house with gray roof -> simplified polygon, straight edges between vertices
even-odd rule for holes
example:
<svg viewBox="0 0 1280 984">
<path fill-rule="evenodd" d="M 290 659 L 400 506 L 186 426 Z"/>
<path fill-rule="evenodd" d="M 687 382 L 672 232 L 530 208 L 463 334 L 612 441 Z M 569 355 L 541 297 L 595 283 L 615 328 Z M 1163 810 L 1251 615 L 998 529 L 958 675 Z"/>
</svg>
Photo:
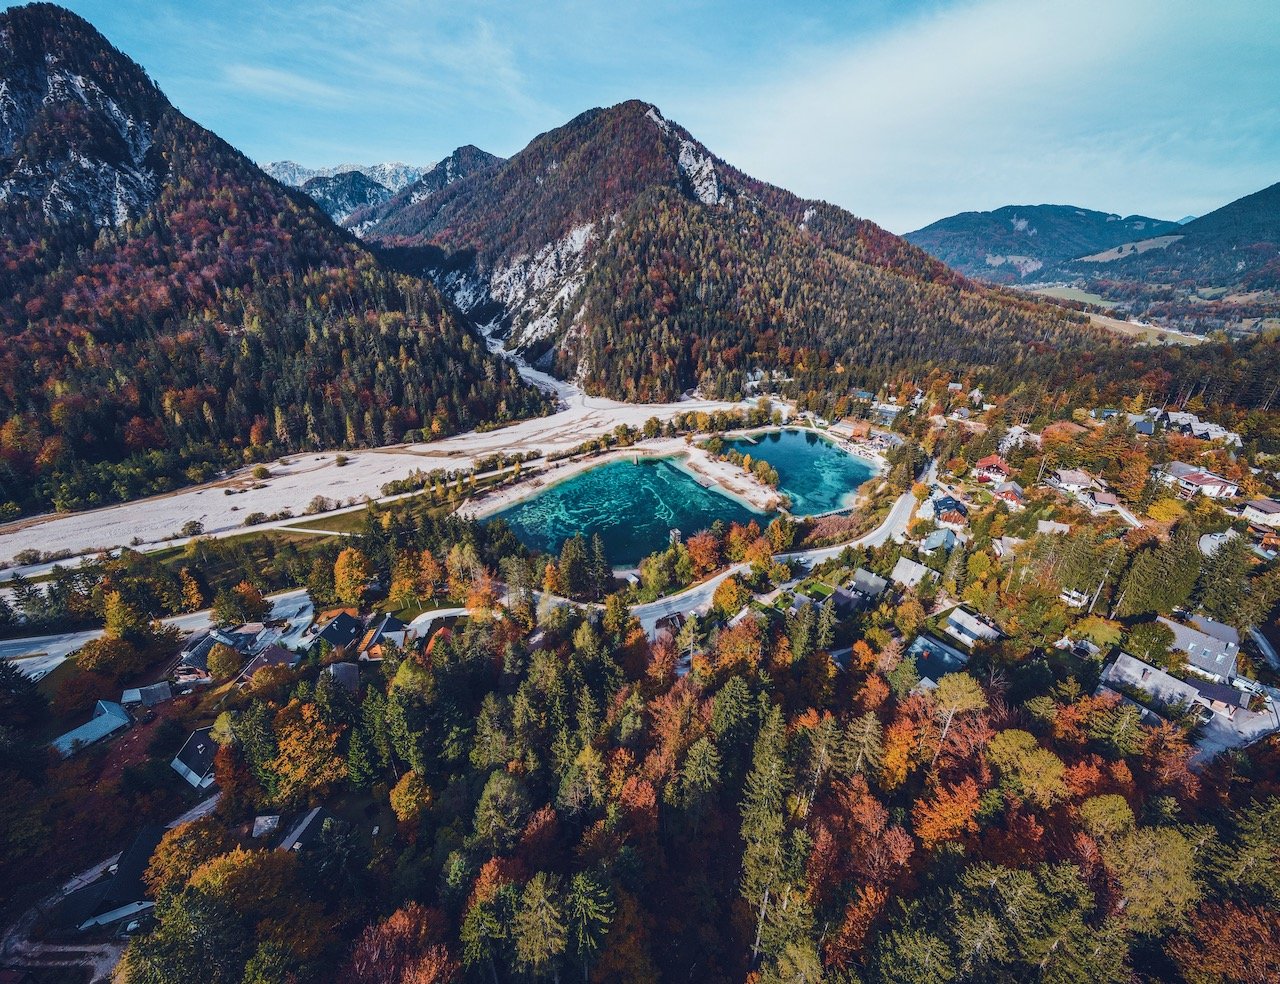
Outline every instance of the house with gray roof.
<svg viewBox="0 0 1280 984">
<path fill-rule="evenodd" d="M 122 705 L 113 701 L 98 700 L 95 705 L 92 717 L 88 722 L 56 738 L 50 745 L 64 758 L 68 758 L 82 748 L 100 741 L 131 724 L 131 718 Z"/>
<path fill-rule="evenodd" d="M 211 737 L 211 728 L 203 728 L 192 733 L 172 761 L 170 766 L 195 789 L 207 789 L 214 781 L 214 761 L 218 747 Z"/>
<path fill-rule="evenodd" d="M 926 578 L 937 581 L 938 573 L 930 568 L 918 562 L 905 557 L 900 557 L 894 567 L 890 575 L 890 580 L 895 584 L 904 589 L 916 589 Z"/>
<path fill-rule="evenodd" d="M 1002 633 L 987 620 L 961 606 L 957 606 L 949 612 L 944 623 L 944 628 L 946 632 L 966 645 L 971 647 L 979 643 L 990 642 L 1001 638 Z"/>
<path fill-rule="evenodd" d="M 1185 681 L 1125 653 L 1120 653 L 1104 670 L 1101 679 L 1103 685 L 1123 694 L 1139 691 L 1151 700 L 1138 702 L 1146 706 L 1154 702 L 1152 709 L 1163 717 L 1180 707 L 1203 708 L 1208 712 L 1232 719 L 1240 709 L 1247 708 L 1247 698 L 1236 688 L 1223 684 L 1205 681 Z"/>
<path fill-rule="evenodd" d="M 1227 683 L 1234 677 L 1239 648 L 1239 634 L 1234 628 L 1197 615 L 1190 626 L 1161 616 L 1156 620 L 1171 630 L 1174 636 L 1172 648 L 1184 654 L 1190 669 L 1216 682 Z"/>
<path fill-rule="evenodd" d="M 334 819 L 330 813 L 322 807 L 316 807 L 307 812 L 288 832 L 279 845 L 279 849 L 298 851 L 304 850 L 318 838 L 327 822 Z"/>
<path fill-rule="evenodd" d="M 140 688 L 133 688 L 124 690 L 121 697 L 120 704 L 126 706 L 140 704 L 147 708 L 151 708 L 172 698 L 172 688 L 168 681 L 161 682 Z"/>
<path fill-rule="evenodd" d="M 149 825 L 142 828 L 109 871 L 108 876 L 69 894 L 58 907 L 54 917 L 55 924 L 65 929 L 86 930 L 122 921 L 154 907 L 154 902 L 148 898 L 143 875 L 165 831 L 160 825 Z"/>
</svg>

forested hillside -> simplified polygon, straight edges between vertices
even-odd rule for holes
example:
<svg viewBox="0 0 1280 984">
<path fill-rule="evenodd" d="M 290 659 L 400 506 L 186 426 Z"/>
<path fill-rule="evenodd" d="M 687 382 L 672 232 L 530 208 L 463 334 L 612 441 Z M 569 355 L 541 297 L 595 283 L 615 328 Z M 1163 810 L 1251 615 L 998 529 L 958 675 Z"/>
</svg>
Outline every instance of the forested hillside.
<svg viewBox="0 0 1280 984">
<path fill-rule="evenodd" d="M 974 286 L 899 238 L 834 206 L 802 199 L 748 177 L 720 160 L 648 104 L 634 101 L 584 113 L 563 127 L 537 137 L 523 152 L 418 201 L 384 209 L 384 217 L 363 234 L 386 247 L 429 246 L 444 252 L 421 259 L 480 321 L 498 316 L 510 330 L 511 345 L 534 357 L 547 356 L 559 374 L 580 377 L 589 391 L 636 400 L 669 399 L 692 385 L 722 396 L 740 391 L 743 378 L 754 369 L 777 369 L 788 375 L 820 366 L 852 383 L 875 385 L 892 369 L 923 370 L 935 365 L 1020 365 L 1044 348 L 1076 350 L 1110 344 L 1103 335 L 1082 328 L 1070 314 Z"/>
<path fill-rule="evenodd" d="M 965 275 L 999 283 L 1016 283 L 1022 280 L 1039 280 L 1045 267 L 1137 240 L 1180 233 L 1179 224 L 1139 215 L 1123 216 L 1066 205 L 1009 205 L 987 212 L 965 212 L 942 219 L 903 237 Z"/>
<path fill-rule="evenodd" d="M 387 273 L 304 196 L 272 181 L 234 149 L 178 112 L 139 68 L 78 16 L 39 3 L 0 14 L 0 76 L 7 109 L 0 124 L 0 321 L 6 338 L 0 362 L 0 509 L 10 516 L 29 509 L 74 509 L 128 498 L 207 477 L 220 467 L 262 455 L 322 446 L 374 444 L 442 433 L 540 411 L 544 402 L 454 319 L 430 285 Z"/>
</svg>

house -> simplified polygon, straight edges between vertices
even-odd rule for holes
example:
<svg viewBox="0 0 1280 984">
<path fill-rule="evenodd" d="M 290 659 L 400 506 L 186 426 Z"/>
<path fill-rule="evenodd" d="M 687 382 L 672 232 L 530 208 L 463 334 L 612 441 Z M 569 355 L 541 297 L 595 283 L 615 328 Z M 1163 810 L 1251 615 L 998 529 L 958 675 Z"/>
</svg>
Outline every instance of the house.
<svg viewBox="0 0 1280 984">
<path fill-rule="evenodd" d="M 1096 514 L 1119 509 L 1121 505 L 1117 496 L 1109 492 L 1094 489 L 1088 492 L 1082 497 L 1086 505 Z"/>
<path fill-rule="evenodd" d="M 50 745 L 64 758 L 68 758 L 84 747 L 100 741 L 131 724 L 131 717 L 121 704 L 100 699 L 96 702 L 92 716 L 88 722 L 56 738 Z"/>
<path fill-rule="evenodd" d="M 1085 471 L 1073 469 L 1056 469 L 1049 480 L 1051 486 L 1067 494 L 1075 495 L 1103 487 L 1097 481 Z"/>
<path fill-rule="evenodd" d="M 278 830 L 281 819 L 279 815 L 261 815 L 255 817 L 251 833 L 251 837 L 255 839 L 274 834 Z"/>
<path fill-rule="evenodd" d="M 302 851 L 312 844 L 319 836 L 327 823 L 333 819 L 332 815 L 322 807 L 316 807 L 307 812 L 289 831 L 279 845 L 279 849 L 284 850 Z"/>
<path fill-rule="evenodd" d="M 214 761 L 218 747 L 211 737 L 211 728 L 203 728 L 192 733 L 172 761 L 171 766 L 188 784 L 197 789 L 206 789 L 214 783 Z"/>
<path fill-rule="evenodd" d="M 1013 481 L 1005 481 L 995 487 L 992 493 L 994 498 L 1003 501 L 1012 509 L 1017 510 L 1024 507 L 1026 496 L 1024 491 L 1018 483 Z"/>
<path fill-rule="evenodd" d="M 981 458 L 975 465 L 975 474 L 979 477 L 998 482 L 1005 480 L 1012 474 L 1012 470 L 1005 460 L 998 453 Z"/>
<path fill-rule="evenodd" d="M 333 617 L 317 632 L 312 641 L 312 645 L 319 641 L 325 642 L 334 650 L 344 650 L 359 639 L 363 631 L 363 623 L 347 610 L 342 610 Z"/>
<path fill-rule="evenodd" d="M 1169 430 L 1210 442 L 1217 441 L 1229 446 L 1241 446 L 1242 442 L 1240 435 L 1214 423 L 1201 420 L 1196 414 L 1182 411 L 1168 411 L 1152 408 L 1147 413 Z"/>
<path fill-rule="evenodd" d="M 953 496 L 943 495 L 933 501 L 933 517 L 936 524 L 944 528 L 958 531 L 967 524 L 967 507 Z"/>
<path fill-rule="evenodd" d="M 1234 628 L 1203 617 L 1198 616 L 1192 619 L 1192 625 L 1183 624 L 1161 616 L 1156 620 L 1168 628 L 1174 633 L 1173 648 L 1186 656 L 1189 669 L 1218 682 L 1227 683 L 1234 677 L 1237 657 L 1239 652 L 1239 634 Z"/>
<path fill-rule="evenodd" d="M 147 825 L 140 830 L 129 847 L 120 856 L 107 877 L 70 893 L 59 906 L 54 921 L 61 927 L 83 931 L 121 921 L 153 908 L 154 903 L 147 897 L 147 888 L 142 877 L 165 831 L 160 825 Z"/>
<path fill-rule="evenodd" d="M 979 407 L 983 406 L 984 400 L 984 395 L 981 389 L 975 386 L 968 394 L 969 399 L 972 404 Z"/>
<path fill-rule="evenodd" d="M 1270 498 L 1263 498 L 1247 501 L 1240 511 L 1241 517 L 1251 524 L 1272 529 L 1280 529 L 1280 502 Z"/>
<path fill-rule="evenodd" d="M 1024 544 L 1025 539 L 1005 535 L 1000 537 L 992 542 L 992 548 L 998 559 L 1013 555 L 1018 547 Z"/>
<path fill-rule="evenodd" d="M 1239 484 L 1214 473 L 1179 461 L 1174 461 L 1156 470 L 1155 474 L 1161 481 L 1173 486 L 1180 498 L 1191 499 L 1198 493 L 1214 499 L 1235 497 L 1239 491 Z"/>
<path fill-rule="evenodd" d="M 1163 716 L 1177 707 L 1203 707 L 1209 712 L 1232 720 L 1240 708 L 1247 708 L 1247 699 L 1237 688 L 1218 683 L 1182 680 L 1123 652 L 1104 669 L 1101 679 L 1103 685 L 1123 694 L 1127 691 L 1140 691 L 1158 704 L 1155 710 Z"/>
<path fill-rule="evenodd" d="M 301 656 L 277 644 L 272 644 L 257 655 L 241 670 L 241 679 L 247 683 L 262 669 L 272 666 L 284 666 L 291 667 L 297 664 Z"/>
<path fill-rule="evenodd" d="M 173 694 L 171 686 L 167 680 L 141 688 L 133 688 L 124 690 L 119 703 L 124 706 L 141 705 L 147 708 L 151 708 L 172 698 Z"/>
<path fill-rule="evenodd" d="M 355 663 L 347 662 L 339 662 L 327 666 L 323 672 L 337 684 L 349 693 L 357 693 L 359 689 L 359 668 Z"/>
<path fill-rule="evenodd" d="M 813 604 L 812 599 L 802 593 L 796 593 L 793 598 L 791 603 L 787 610 L 787 614 L 794 616 L 798 614 L 801 610 Z"/>
<path fill-rule="evenodd" d="M 1023 425 L 1015 425 L 1010 427 L 1000 441 L 998 446 L 1000 454 L 1007 454 L 1013 450 L 1025 445 L 1038 446 L 1040 440 L 1038 436 L 1029 432 Z"/>
<path fill-rule="evenodd" d="M 944 628 L 947 633 L 970 647 L 979 643 L 994 641 L 1001 638 L 1002 634 L 995 626 L 980 616 L 958 605 L 949 612 L 944 623 Z"/>
<path fill-rule="evenodd" d="M 1154 436 L 1155 430 L 1155 423 L 1149 417 L 1139 414 L 1127 413 L 1126 417 L 1129 423 L 1135 432 L 1140 435 L 1149 437 Z"/>
<path fill-rule="evenodd" d="M 1048 535 L 1064 535 L 1069 533 L 1071 528 L 1069 524 L 1059 522 L 1050 520 L 1037 520 L 1037 533 Z"/>
<path fill-rule="evenodd" d="M 921 634 L 914 639 L 904 653 L 904 658 L 908 657 L 914 660 L 921 679 L 920 687 L 924 689 L 934 689 L 941 677 L 947 674 L 961 671 L 967 666 L 969 659 L 968 655 L 928 634 Z"/>
<path fill-rule="evenodd" d="M 941 550 L 948 553 L 958 544 L 959 538 L 956 532 L 950 528 L 934 530 L 924 538 L 919 548 L 922 555 L 930 556 Z"/>
<path fill-rule="evenodd" d="M 359 659 L 363 661 L 380 661 L 383 657 L 386 646 L 394 646 L 402 649 L 412 634 L 410 627 L 400 619 L 390 614 L 385 614 L 375 621 L 374 625 L 366 631 L 358 646 Z"/>
<path fill-rule="evenodd" d="M 859 597 L 864 605 L 871 605 L 884 593 L 888 586 L 887 580 L 859 566 L 855 572 L 853 579 L 849 586 L 853 594 Z"/>
<path fill-rule="evenodd" d="M 184 678 L 197 679 L 209 679 L 208 662 L 209 654 L 218 641 L 213 632 L 195 633 L 187 642 L 179 655 L 178 666 L 175 677 L 180 680 Z"/>
<path fill-rule="evenodd" d="M 936 580 L 939 576 L 937 572 L 918 562 L 905 557 L 900 557 L 890 575 L 890 580 L 895 584 L 904 589 L 915 589 L 926 579 Z"/>
</svg>

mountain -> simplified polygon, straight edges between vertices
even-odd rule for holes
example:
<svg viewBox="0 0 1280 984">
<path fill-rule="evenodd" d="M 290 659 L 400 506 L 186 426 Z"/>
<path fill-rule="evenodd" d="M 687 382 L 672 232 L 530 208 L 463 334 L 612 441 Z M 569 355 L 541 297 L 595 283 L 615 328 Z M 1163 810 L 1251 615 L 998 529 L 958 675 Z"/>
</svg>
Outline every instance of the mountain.
<svg viewBox="0 0 1280 984">
<path fill-rule="evenodd" d="M 293 161 L 279 161 L 266 164 L 262 169 L 268 174 L 287 185 L 300 188 L 309 180 L 319 177 L 332 177 L 351 172 L 358 172 L 394 193 L 417 180 L 434 165 L 429 165 L 425 167 L 398 162 L 389 162 L 373 164 L 362 164 L 350 163 L 320 168 L 310 168 Z"/>
<path fill-rule="evenodd" d="M 545 399 L 521 383 L 511 366 L 490 356 L 427 283 L 387 271 L 307 197 L 272 180 L 236 150 L 177 111 L 138 65 L 114 48 L 86 20 L 50 4 L 33 4 L 0 14 L 0 377 L 0 516 L 49 507 L 69 510 L 133 497 L 209 477 L 230 464 L 320 446 L 378 444 L 469 427 L 486 420 L 539 412 Z"/>
<path fill-rule="evenodd" d="M 1126 217 L 1065 205 L 1010 205 L 988 212 L 965 212 L 939 220 L 904 237 L 964 275 L 1005 284 L 1040 279 L 1042 271 L 1063 261 L 1113 248 L 1123 243 L 1165 235 L 1178 230 L 1178 223 L 1135 215 Z"/>
<path fill-rule="evenodd" d="M 346 219 L 344 224 L 358 232 L 363 232 L 388 216 L 410 208 L 427 197 L 442 191 L 454 182 L 503 163 L 502 159 L 470 144 L 457 149 L 426 171 L 416 180 L 402 188 L 398 193 L 380 202 L 371 202 L 368 207 L 357 210 Z"/>
<path fill-rule="evenodd" d="M 358 171 L 349 171 L 330 176 L 317 176 L 307 179 L 301 186 L 301 190 L 314 200 L 336 222 L 342 225 L 344 219 L 355 211 L 385 202 L 393 196 L 391 190 Z"/>
<path fill-rule="evenodd" d="M 477 323 L 505 336 L 509 347 L 600 394 L 641 401 L 673 398 L 694 385 L 719 396 L 740 392 L 751 372 L 767 369 L 814 383 L 844 374 L 844 385 L 873 385 L 896 373 L 946 366 L 1017 366 L 1037 352 L 1096 346 L 1100 338 L 1064 312 L 970 283 L 907 242 L 830 204 L 803 199 L 752 178 L 729 165 L 646 102 L 633 101 L 590 111 L 539 137 L 509 160 L 494 163 L 420 198 L 402 195 L 377 208 L 374 222 L 362 224 L 361 234 L 401 268 L 429 273 Z"/>
<path fill-rule="evenodd" d="M 1138 238 L 1110 249 L 1060 263 L 1053 273 L 1056 279 L 1077 279 L 1134 315 L 1199 330 L 1223 327 L 1254 328 L 1280 324 L 1280 182 L 1178 226 L 1172 233 Z"/>
</svg>

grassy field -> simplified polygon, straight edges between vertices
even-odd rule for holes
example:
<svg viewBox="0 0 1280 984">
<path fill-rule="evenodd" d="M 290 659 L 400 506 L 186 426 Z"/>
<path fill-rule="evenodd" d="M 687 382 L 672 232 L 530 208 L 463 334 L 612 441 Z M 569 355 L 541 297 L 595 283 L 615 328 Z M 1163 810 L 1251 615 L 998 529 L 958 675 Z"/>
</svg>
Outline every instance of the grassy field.
<svg viewBox="0 0 1280 984">
<path fill-rule="evenodd" d="M 1202 338 L 1152 326 L 1144 326 L 1097 314 L 1088 315 L 1093 323 L 1121 335 L 1151 344 L 1180 345 L 1197 345 L 1203 342 Z"/>
<path fill-rule="evenodd" d="M 1073 301 L 1111 308 L 1116 306 L 1116 302 L 1110 301 L 1100 295 L 1076 287 L 1066 286 L 1055 286 L 1036 289 L 1033 293 L 1062 300 Z"/>
</svg>

